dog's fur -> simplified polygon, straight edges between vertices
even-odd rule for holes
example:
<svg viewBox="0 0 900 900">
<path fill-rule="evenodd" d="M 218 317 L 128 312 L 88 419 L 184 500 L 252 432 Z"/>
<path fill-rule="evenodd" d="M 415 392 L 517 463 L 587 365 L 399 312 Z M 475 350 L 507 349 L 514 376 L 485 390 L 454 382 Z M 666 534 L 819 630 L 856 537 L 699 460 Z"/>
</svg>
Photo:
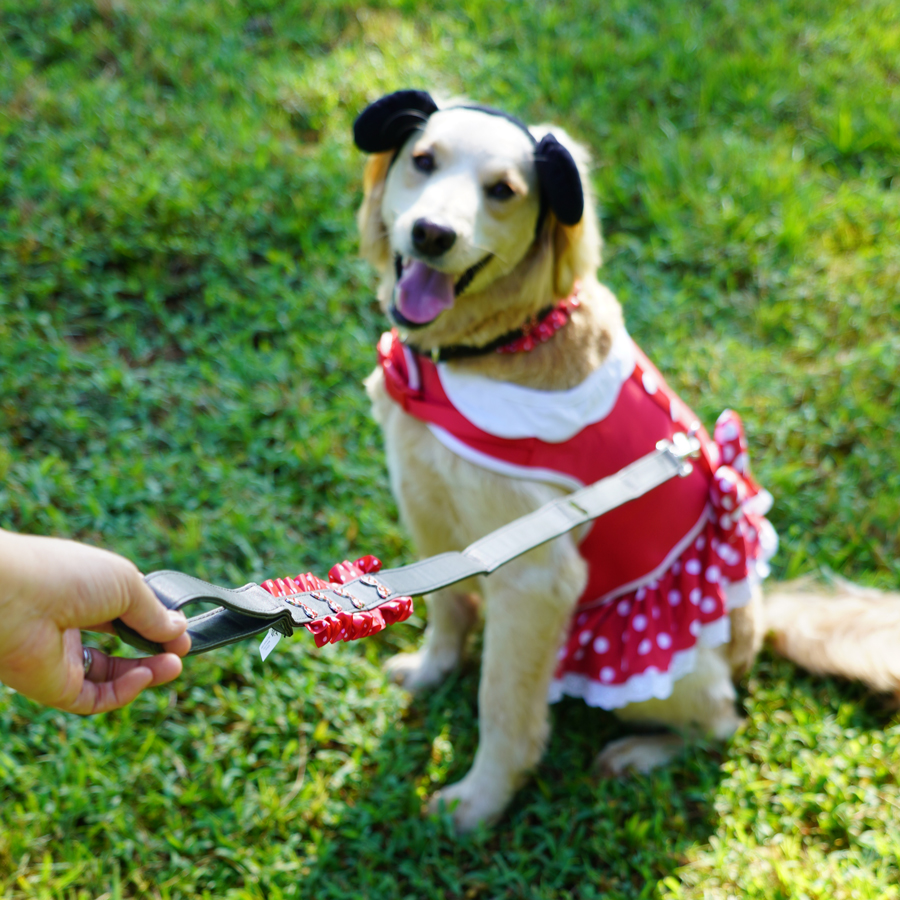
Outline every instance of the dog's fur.
<svg viewBox="0 0 900 900">
<path fill-rule="evenodd" d="M 514 123 L 481 111 L 455 108 L 438 111 L 398 151 L 372 154 L 364 171 L 364 200 L 359 213 L 362 252 L 381 272 L 379 298 L 387 312 L 396 286 L 395 253 L 405 260 L 416 257 L 410 235 L 413 223 L 424 217 L 456 231 L 454 246 L 428 265 L 457 277 L 489 252 L 494 256 L 452 307 L 414 332 L 415 345 L 426 350 L 452 344 L 484 345 L 518 327 L 580 283 L 583 302 L 564 329 L 529 353 L 485 355 L 451 364 L 488 377 L 544 390 L 566 390 L 580 383 L 603 362 L 623 317 L 618 301 L 595 277 L 601 258 L 601 240 L 587 175 L 588 154 L 559 128 L 552 131 L 578 164 L 585 195 L 585 213 L 577 225 L 563 225 L 548 211 L 538 227 L 540 202 L 531 141 Z M 459 663 L 467 634 L 476 622 L 481 597 L 484 602 L 485 634 L 479 699 L 480 743 L 469 774 L 433 798 L 432 809 L 443 800 L 462 831 L 497 818 L 542 753 L 548 734 L 547 690 L 561 639 L 586 581 L 586 566 L 577 549 L 577 534 L 570 534 L 524 555 L 485 580 L 458 585 L 428 597 L 429 623 L 421 650 L 391 659 L 390 675 L 414 691 L 437 684 Z M 758 591 L 749 605 L 733 612 L 731 645 L 715 649 L 698 647 L 696 669 L 677 682 L 670 698 L 634 704 L 617 712 L 622 719 L 668 725 L 680 734 L 701 733 L 727 738 L 738 724 L 732 678 L 750 667 L 768 628 L 776 632 L 775 647 L 811 670 L 860 678 L 880 690 L 900 690 L 900 674 L 894 650 L 900 629 L 900 603 L 883 595 L 825 600 L 814 594 L 781 590 L 764 603 Z M 463 548 L 486 533 L 560 495 L 559 487 L 502 476 L 474 465 L 449 451 L 387 395 L 380 368 L 366 381 L 376 417 L 384 431 L 392 487 L 417 548 L 423 556 Z M 681 739 L 670 735 L 624 739 L 607 747 L 598 759 L 607 773 L 652 769 L 677 753 Z M 515 192 L 505 200 L 490 199 L 485 190 L 501 179 Z M 418 154 L 433 154 L 435 170 L 423 174 L 412 161 Z M 549 129 L 531 128 L 538 140 Z"/>
</svg>

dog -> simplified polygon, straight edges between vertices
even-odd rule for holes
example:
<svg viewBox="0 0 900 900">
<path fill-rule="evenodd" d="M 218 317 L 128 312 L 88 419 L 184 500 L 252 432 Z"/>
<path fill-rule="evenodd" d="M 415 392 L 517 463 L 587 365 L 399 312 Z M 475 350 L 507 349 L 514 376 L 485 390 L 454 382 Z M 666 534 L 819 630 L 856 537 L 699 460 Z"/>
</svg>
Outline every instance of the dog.
<svg viewBox="0 0 900 900">
<path fill-rule="evenodd" d="M 650 770 L 672 758 L 693 733 L 726 739 L 738 725 L 734 680 L 749 669 L 769 630 L 779 651 L 812 670 L 860 678 L 882 691 L 900 689 L 900 664 L 893 649 L 900 626 L 900 596 L 859 596 L 841 587 L 836 598 L 784 587 L 764 601 L 760 586 L 777 539 L 764 515 L 770 499 L 750 473 L 740 420 L 727 411 L 710 437 L 627 335 L 619 302 L 597 279 L 602 243 L 590 184 L 588 151 L 557 127 L 528 125 L 500 111 L 459 100 L 439 104 L 425 91 L 398 91 L 366 107 L 354 124 L 355 142 L 368 156 L 358 219 L 362 254 L 380 273 L 379 300 L 394 328 L 379 344 L 380 364 L 365 383 L 385 439 L 390 482 L 403 520 L 422 556 L 462 549 L 485 534 L 586 483 L 615 471 L 679 430 L 695 432 L 704 448 L 691 476 L 671 482 L 583 528 L 530 551 L 486 578 L 456 585 L 427 597 L 428 624 L 421 649 L 389 660 L 388 674 L 413 691 L 437 685 L 456 665 L 483 606 L 485 635 L 479 694 L 480 742 L 469 774 L 431 799 L 430 810 L 445 804 L 461 832 L 496 820 L 540 758 L 549 733 L 548 702 L 567 693 L 612 710 L 623 720 L 665 726 L 672 732 L 623 738 L 605 747 L 597 761 L 607 774 Z"/>
</svg>

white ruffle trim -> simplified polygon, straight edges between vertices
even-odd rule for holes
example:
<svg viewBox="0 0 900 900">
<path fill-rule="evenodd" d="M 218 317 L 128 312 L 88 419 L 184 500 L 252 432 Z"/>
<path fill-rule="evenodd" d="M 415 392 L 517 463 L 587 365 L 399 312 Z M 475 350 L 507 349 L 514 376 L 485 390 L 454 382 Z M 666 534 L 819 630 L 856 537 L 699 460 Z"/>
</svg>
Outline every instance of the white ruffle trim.
<svg viewBox="0 0 900 900">
<path fill-rule="evenodd" d="M 695 670 L 697 646 L 717 647 L 730 641 L 730 620 L 727 614 L 721 618 L 704 626 L 699 634 L 695 647 L 675 653 L 666 672 L 650 667 L 642 673 L 631 677 L 623 684 L 607 685 L 586 676 L 575 673 L 567 673 L 560 679 L 554 679 L 549 686 L 548 702 L 554 703 L 566 696 L 581 698 L 590 706 L 611 710 L 653 699 L 665 700 L 671 695 L 675 682 Z M 778 549 L 778 538 L 773 526 L 765 518 L 761 524 L 759 537 L 761 553 L 759 558 L 751 562 L 747 578 L 737 582 L 728 582 L 723 579 L 727 612 L 744 606 L 751 600 L 754 590 L 770 573 L 768 562 Z"/>
<path fill-rule="evenodd" d="M 538 438 L 549 443 L 562 443 L 573 437 L 586 427 L 607 417 L 615 406 L 623 386 L 634 370 L 636 356 L 633 342 L 623 326 L 615 336 L 609 353 L 602 366 L 595 370 L 580 384 L 568 390 L 556 391 L 538 390 L 461 371 L 445 363 L 440 363 L 437 368 L 442 385 L 450 401 L 462 415 L 483 431 L 504 439 Z"/>
<path fill-rule="evenodd" d="M 674 653 L 668 672 L 661 672 L 655 667 L 650 667 L 642 673 L 632 676 L 624 684 L 607 685 L 583 675 L 570 673 L 552 681 L 549 689 L 548 702 L 554 703 L 567 696 L 583 699 L 589 706 L 612 710 L 653 699 L 663 700 L 670 697 L 676 681 L 692 672 L 696 667 L 697 646 L 717 647 L 730 641 L 730 620 L 726 615 L 719 619 L 704 626 L 699 634 L 696 647 Z"/>
</svg>

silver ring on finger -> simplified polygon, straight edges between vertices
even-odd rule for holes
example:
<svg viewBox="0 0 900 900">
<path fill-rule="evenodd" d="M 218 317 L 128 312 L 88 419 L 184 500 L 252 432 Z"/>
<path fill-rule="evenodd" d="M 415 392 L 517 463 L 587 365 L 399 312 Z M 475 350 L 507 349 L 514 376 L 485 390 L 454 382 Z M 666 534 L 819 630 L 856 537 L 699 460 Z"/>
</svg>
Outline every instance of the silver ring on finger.
<svg viewBox="0 0 900 900">
<path fill-rule="evenodd" d="M 92 667 L 93 661 L 93 653 L 91 648 L 85 647 L 83 649 L 83 655 L 84 677 L 88 676 Z"/>
</svg>

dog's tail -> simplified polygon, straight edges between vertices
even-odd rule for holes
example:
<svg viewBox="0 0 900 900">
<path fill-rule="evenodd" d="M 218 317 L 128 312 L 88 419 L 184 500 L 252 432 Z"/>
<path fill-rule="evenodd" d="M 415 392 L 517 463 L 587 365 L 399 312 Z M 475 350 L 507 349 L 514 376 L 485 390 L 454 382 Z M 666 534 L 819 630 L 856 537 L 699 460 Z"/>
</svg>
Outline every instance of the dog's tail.
<svg viewBox="0 0 900 900">
<path fill-rule="evenodd" d="M 900 593 L 889 593 L 859 587 L 843 580 L 836 580 L 832 588 L 824 588 L 801 582 L 779 585 L 766 598 L 766 625 L 777 652 L 813 673 L 838 675 L 863 682 L 876 691 L 893 693 L 900 701 Z"/>
</svg>

